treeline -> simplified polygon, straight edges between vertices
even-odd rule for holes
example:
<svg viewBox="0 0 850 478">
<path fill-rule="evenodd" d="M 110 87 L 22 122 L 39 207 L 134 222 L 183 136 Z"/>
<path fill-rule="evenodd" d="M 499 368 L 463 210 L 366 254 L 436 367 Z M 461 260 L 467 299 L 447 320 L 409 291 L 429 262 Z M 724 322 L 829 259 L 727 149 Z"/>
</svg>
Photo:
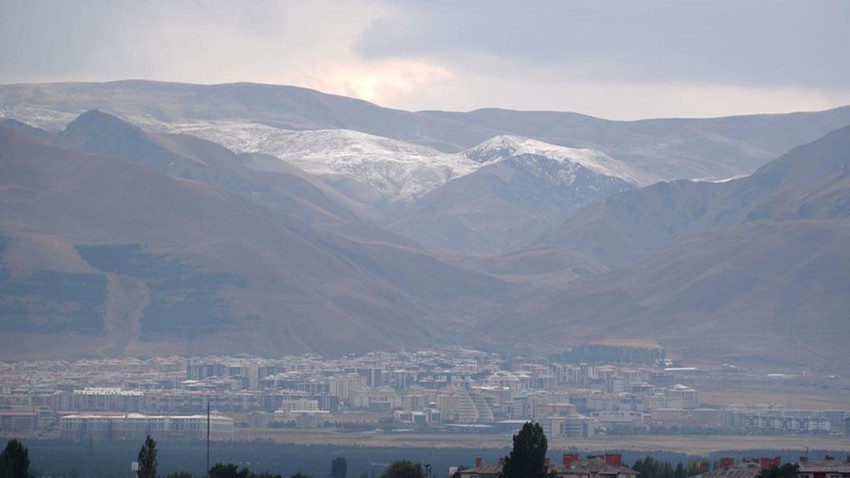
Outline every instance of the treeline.
<svg viewBox="0 0 850 478">
<path fill-rule="evenodd" d="M 688 463 L 687 467 L 680 461 L 674 468 L 671 462 L 657 460 L 649 455 L 644 458 L 636 461 L 631 468 L 638 472 L 641 478 L 685 478 L 700 474 L 700 464 L 694 462 Z M 707 469 L 708 464 L 703 461 L 703 469 Z"/>
<path fill-rule="evenodd" d="M 138 454 L 135 464 L 137 478 L 158 478 L 158 453 L 156 441 L 148 435 Z M 230 463 L 217 463 L 207 471 L 208 478 L 282 478 L 281 474 L 273 474 L 268 471 L 257 473 L 253 472 L 247 467 L 240 467 L 236 464 Z M 346 478 L 347 470 L 347 461 L 342 457 L 335 457 L 331 463 L 331 478 Z M 166 475 L 166 478 L 193 478 L 192 473 L 184 470 Z M 311 478 L 307 475 L 297 472 L 289 478 Z"/>
<path fill-rule="evenodd" d="M 553 360 L 568 363 L 583 363 L 595 364 L 616 363 L 639 364 L 654 364 L 667 358 L 663 348 L 655 348 L 620 346 L 601 344 L 583 344 L 553 356 Z"/>
<path fill-rule="evenodd" d="M 508 449 L 453 448 L 390 448 L 355 446 L 315 445 L 288 445 L 264 441 L 245 442 L 212 442 L 210 465 L 221 464 L 220 471 L 242 478 L 309 476 L 327 478 L 333 457 L 345 457 L 347 472 L 346 478 L 380 478 L 390 464 L 405 460 L 423 470 L 430 464 L 435 478 L 443 477 L 451 466 L 471 467 L 475 457 L 482 457 L 485 463 L 492 463 L 504 456 Z M 31 462 L 27 474 L 38 476 L 71 477 L 94 476 L 126 476 L 129 462 L 137 459 L 140 443 L 122 440 L 77 442 L 54 440 L 34 440 L 28 444 L 29 452 L 18 440 L 11 440 L 7 446 L 7 455 L 16 463 Z M 205 443 L 201 441 L 169 441 L 157 449 L 158 475 L 170 478 L 189 478 L 207 476 L 205 464 Z M 637 468 L 645 468 L 639 478 L 666 477 L 675 478 L 679 462 L 689 476 L 687 463 L 696 458 L 682 453 L 658 450 L 650 452 L 653 460 L 662 463 L 660 467 L 646 461 L 645 452 L 610 449 L 585 452 L 591 454 L 622 453 L 623 463 L 634 463 Z M 711 464 L 723 457 L 733 458 L 738 462 L 752 456 L 781 456 L 782 462 L 796 461 L 805 451 L 765 449 L 741 451 L 730 450 L 713 452 L 704 458 Z M 840 455 L 844 450 L 809 450 L 810 456 Z M 549 456 L 557 463 L 562 452 L 578 453 L 578 449 L 552 450 Z M 11 475 L 0 473 L 0 478 L 4 478 Z"/>
<path fill-rule="evenodd" d="M 255 473 L 267 470 L 288 477 L 297 472 L 319 478 L 327 478 L 329 460 L 337 456 L 344 456 L 348 463 L 348 478 L 379 478 L 386 465 L 402 459 L 431 465 L 434 470 L 448 470 L 449 466 L 468 465 L 478 456 L 493 454 L 493 461 L 505 450 L 484 450 L 477 448 L 405 448 L 349 445 L 304 445 L 282 444 L 267 440 L 212 442 L 210 468 L 215 463 L 247 465 Z M 32 462 L 29 470 L 37 476 L 72 477 L 97 476 L 125 476 L 141 445 L 137 440 L 96 440 L 74 441 L 50 439 L 34 439 L 26 441 Z M 200 440 L 176 440 L 159 443 L 159 474 L 165 476 L 183 470 L 201 478 L 206 475 L 206 444 Z M 6 443 L 0 441 L 0 448 Z"/>
</svg>

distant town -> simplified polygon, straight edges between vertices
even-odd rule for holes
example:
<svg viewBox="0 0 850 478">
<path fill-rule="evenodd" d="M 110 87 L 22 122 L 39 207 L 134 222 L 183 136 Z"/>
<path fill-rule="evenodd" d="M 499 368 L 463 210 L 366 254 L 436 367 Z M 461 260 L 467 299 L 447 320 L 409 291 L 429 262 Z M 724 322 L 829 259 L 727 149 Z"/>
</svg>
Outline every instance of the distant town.
<svg viewBox="0 0 850 478">
<path fill-rule="evenodd" d="M 0 434 L 73 440 L 138 439 L 150 434 L 160 440 L 205 439 L 209 427 L 210 440 L 256 439 L 258 430 L 293 429 L 335 429 L 341 431 L 418 431 L 438 433 L 511 433 L 528 421 L 539 422 L 548 437 L 591 437 L 605 435 L 670 434 L 787 434 L 850 435 L 850 413 L 846 410 L 791 409 L 770 404 L 703 404 L 699 388 L 738 381 L 753 382 L 783 380 L 782 376 L 749 373 L 728 365 L 711 371 L 672 363 L 659 354 L 631 357 L 641 364 L 571 362 L 567 360 L 513 357 L 460 348 L 407 352 L 378 352 L 330 359 L 308 354 L 274 359 L 245 356 L 172 357 L 0 363 Z M 622 348 L 585 348 L 585 357 L 604 357 L 612 352 L 622 354 Z"/>
</svg>

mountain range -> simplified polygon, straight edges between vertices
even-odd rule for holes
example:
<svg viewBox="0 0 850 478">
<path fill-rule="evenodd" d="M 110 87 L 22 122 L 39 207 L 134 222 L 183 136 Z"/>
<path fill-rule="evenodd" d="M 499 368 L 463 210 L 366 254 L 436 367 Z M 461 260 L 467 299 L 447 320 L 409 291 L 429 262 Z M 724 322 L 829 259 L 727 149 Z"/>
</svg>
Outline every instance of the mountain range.
<svg viewBox="0 0 850 478">
<path fill-rule="evenodd" d="M 316 352 L 331 354 L 415 345 L 457 344 L 535 352 L 558 351 L 572 345 L 611 338 L 657 340 L 669 350 L 696 359 L 839 369 L 850 361 L 846 290 L 850 289 L 850 259 L 846 250 L 850 232 L 850 107 L 822 112 L 694 120 L 609 121 L 570 113 L 481 110 L 469 113 L 405 112 L 298 88 L 242 84 L 208 86 L 131 81 L 97 84 L 0 85 L 0 199 L 0 327 L 5 358 L 230 351 L 269 354 Z"/>
<path fill-rule="evenodd" d="M 558 290 L 556 294 L 542 294 L 533 301 L 534 308 L 507 318 L 500 327 L 494 327 L 494 338 L 504 335 L 503 327 L 519 327 L 514 318 L 522 316 L 521 326 L 528 334 L 554 340 L 579 330 L 586 336 L 603 338 L 612 328 L 633 338 L 655 339 L 689 348 L 691 356 L 719 356 L 753 361 L 774 353 L 789 363 L 810 362 L 826 368 L 834 360 L 850 360 L 844 344 L 850 342 L 850 327 L 845 316 L 850 304 L 846 291 L 850 289 L 850 220 L 850 127 L 830 133 L 817 142 L 797 147 L 747 177 L 717 184 L 686 181 L 659 184 L 615 195 L 572 216 L 540 242 L 585 253 L 610 267 L 611 271 Z M 747 337 L 747 348 L 732 346 L 742 337 Z"/>
<path fill-rule="evenodd" d="M 569 112 L 528 112 L 493 109 L 485 109 L 464 113 L 432 111 L 410 112 L 385 108 L 363 101 L 296 87 L 245 83 L 214 85 L 196 85 L 135 80 L 103 83 L 68 83 L 0 85 L 0 115 L 21 120 L 34 126 L 58 131 L 82 112 L 100 109 L 149 130 L 172 132 L 189 127 L 229 125 L 230 129 L 260 125 L 289 130 L 351 130 L 427 146 L 445 152 L 459 152 L 499 135 L 516 135 L 566 147 L 596 149 L 666 180 L 686 178 L 722 179 L 747 174 L 793 147 L 816 140 L 828 132 L 850 124 L 850 106 L 821 112 L 743 116 L 707 119 L 657 119 L 634 121 L 612 121 Z"/>
</svg>

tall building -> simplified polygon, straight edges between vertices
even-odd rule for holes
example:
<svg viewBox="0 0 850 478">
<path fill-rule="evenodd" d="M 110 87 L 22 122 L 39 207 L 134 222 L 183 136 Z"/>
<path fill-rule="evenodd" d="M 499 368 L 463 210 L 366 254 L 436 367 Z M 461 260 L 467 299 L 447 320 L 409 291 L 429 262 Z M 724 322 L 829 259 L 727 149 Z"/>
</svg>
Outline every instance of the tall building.
<svg viewBox="0 0 850 478">
<path fill-rule="evenodd" d="M 692 409 L 699 408 L 699 400 L 698 391 L 690 387 L 679 384 L 664 388 L 665 408 L 688 409 Z"/>
</svg>

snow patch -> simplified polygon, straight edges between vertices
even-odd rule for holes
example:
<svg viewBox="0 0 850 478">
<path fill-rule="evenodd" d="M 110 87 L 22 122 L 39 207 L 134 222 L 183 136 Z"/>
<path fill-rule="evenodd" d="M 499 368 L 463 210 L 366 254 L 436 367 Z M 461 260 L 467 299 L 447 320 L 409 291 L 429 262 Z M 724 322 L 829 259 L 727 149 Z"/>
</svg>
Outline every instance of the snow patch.
<svg viewBox="0 0 850 478">
<path fill-rule="evenodd" d="M 260 152 L 272 155 L 312 174 L 321 175 L 345 175 L 364 182 L 377 189 L 386 200 L 410 200 L 434 189 L 451 180 L 471 173 L 478 169 L 479 164 L 462 156 L 443 153 L 432 148 L 349 130 L 323 130 L 301 131 L 282 130 L 262 125 L 224 124 L 217 123 L 201 125 L 179 125 L 173 132 L 192 134 L 218 143 L 237 152 Z"/>
<path fill-rule="evenodd" d="M 490 139 L 475 147 L 461 153 L 474 160 L 487 163 L 499 158 L 517 156 L 525 154 L 541 156 L 563 163 L 574 163 L 582 166 L 598 174 L 619 178 L 636 185 L 648 185 L 658 181 L 658 178 L 639 169 L 617 160 L 598 150 L 572 148 L 550 144 L 538 140 L 510 135 L 501 135 Z"/>
<path fill-rule="evenodd" d="M 702 178 L 698 178 L 690 179 L 691 182 L 698 183 L 711 183 L 718 184 L 725 183 L 747 177 L 749 176 L 746 174 L 742 174 L 740 175 L 736 175 L 728 178 L 716 179 Z"/>
<path fill-rule="evenodd" d="M 274 156 L 312 174 L 323 176 L 342 175 L 365 183 L 374 188 L 388 201 L 410 201 L 435 189 L 450 181 L 473 173 L 482 167 L 509 159 L 521 157 L 523 167 L 550 184 L 571 185 L 576 179 L 578 170 L 583 167 L 595 174 L 619 179 L 635 185 L 651 184 L 657 180 L 654 176 L 616 160 L 601 151 L 563 147 L 531 139 L 508 135 L 496 136 L 474 147 L 456 154 L 447 154 L 425 146 L 349 130 L 317 130 L 297 131 L 280 129 L 260 124 L 236 122 L 172 124 L 169 132 L 191 134 L 217 143 L 239 153 L 258 152 Z"/>
</svg>

